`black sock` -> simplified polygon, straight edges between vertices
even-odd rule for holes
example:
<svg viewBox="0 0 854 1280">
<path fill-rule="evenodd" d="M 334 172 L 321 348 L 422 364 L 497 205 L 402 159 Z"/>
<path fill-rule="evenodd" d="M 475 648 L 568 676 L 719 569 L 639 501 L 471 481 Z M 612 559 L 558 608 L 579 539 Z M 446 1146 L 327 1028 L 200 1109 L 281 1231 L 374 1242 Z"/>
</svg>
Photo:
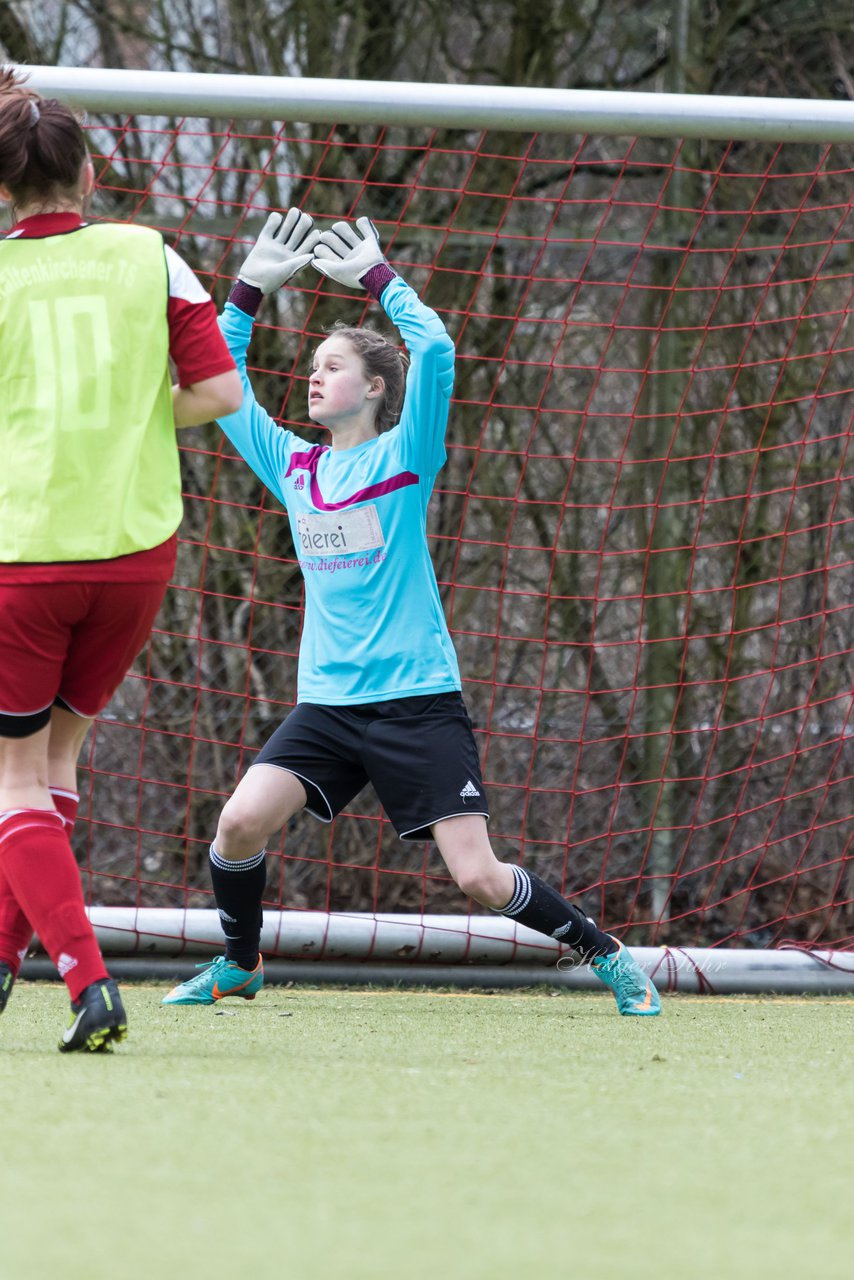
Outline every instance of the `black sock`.
<svg viewBox="0 0 854 1280">
<path fill-rule="evenodd" d="M 262 901 L 266 880 L 266 848 L 246 860 L 230 861 L 220 856 L 211 844 L 210 853 L 210 870 L 215 899 L 226 941 L 225 952 L 227 958 L 247 970 L 253 970 L 258 962 L 262 922 Z"/>
<path fill-rule="evenodd" d="M 614 953 L 619 946 L 611 936 L 603 932 L 580 910 L 536 875 L 514 864 L 515 889 L 512 898 L 499 912 L 536 931 L 547 935 L 571 947 L 587 960 Z"/>
</svg>

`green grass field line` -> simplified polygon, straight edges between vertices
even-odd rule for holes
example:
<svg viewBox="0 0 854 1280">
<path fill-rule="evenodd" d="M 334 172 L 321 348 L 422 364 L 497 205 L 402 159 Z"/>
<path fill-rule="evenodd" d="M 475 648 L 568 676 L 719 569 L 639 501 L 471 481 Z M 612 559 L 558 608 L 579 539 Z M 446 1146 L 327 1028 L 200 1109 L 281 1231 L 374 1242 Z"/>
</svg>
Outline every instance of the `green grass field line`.
<svg viewBox="0 0 854 1280">
<path fill-rule="evenodd" d="M 848 1280 L 851 1273 L 851 1153 L 854 1148 L 854 1087 L 851 1080 L 852 998 L 670 997 L 660 1019 L 620 1019 L 609 994 L 268 989 L 255 1001 L 204 1008 L 163 1007 L 161 986 L 124 986 L 132 1035 L 112 1056 L 60 1056 L 55 1046 L 67 1013 L 63 987 L 19 982 L 0 1023 L 2 1161 L 0 1165 L 0 1280 L 232 1280 L 506 1280 L 551 1275 L 604 1280 L 761 1280 L 797 1271 L 800 1280 Z"/>
</svg>

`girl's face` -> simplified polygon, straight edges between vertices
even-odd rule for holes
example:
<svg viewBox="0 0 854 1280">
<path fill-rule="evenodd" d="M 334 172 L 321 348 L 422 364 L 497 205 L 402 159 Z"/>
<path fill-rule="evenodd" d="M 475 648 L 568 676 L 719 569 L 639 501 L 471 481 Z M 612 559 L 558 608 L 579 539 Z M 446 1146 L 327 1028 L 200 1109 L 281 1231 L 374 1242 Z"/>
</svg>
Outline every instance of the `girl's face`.
<svg viewBox="0 0 854 1280">
<path fill-rule="evenodd" d="M 333 334 L 320 344 L 315 354 L 309 381 L 308 414 L 313 421 L 332 430 L 343 428 L 372 425 L 376 414 L 377 401 L 384 388 L 383 379 L 367 377 L 361 358 L 348 340 Z"/>
</svg>

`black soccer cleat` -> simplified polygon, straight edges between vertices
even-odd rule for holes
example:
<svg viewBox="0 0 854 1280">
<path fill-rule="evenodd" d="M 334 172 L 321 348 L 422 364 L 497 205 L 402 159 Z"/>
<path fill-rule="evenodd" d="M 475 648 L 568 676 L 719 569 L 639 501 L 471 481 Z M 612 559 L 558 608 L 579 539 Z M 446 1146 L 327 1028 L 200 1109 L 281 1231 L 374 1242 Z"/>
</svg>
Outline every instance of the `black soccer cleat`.
<svg viewBox="0 0 854 1280">
<path fill-rule="evenodd" d="M 127 1019 L 118 987 L 113 979 L 105 978 L 86 987 L 77 1001 L 71 1002 L 71 1018 L 58 1047 L 61 1052 L 83 1051 L 92 1052 L 111 1052 L 113 1042 L 122 1042 L 127 1036 Z"/>
<path fill-rule="evenodd" d="M 2 1013 L 6 1006 L 15 980 L 15 976 L 10 967 L 4 963 L 0 961 L 0 1013 Z"/>
</svg>

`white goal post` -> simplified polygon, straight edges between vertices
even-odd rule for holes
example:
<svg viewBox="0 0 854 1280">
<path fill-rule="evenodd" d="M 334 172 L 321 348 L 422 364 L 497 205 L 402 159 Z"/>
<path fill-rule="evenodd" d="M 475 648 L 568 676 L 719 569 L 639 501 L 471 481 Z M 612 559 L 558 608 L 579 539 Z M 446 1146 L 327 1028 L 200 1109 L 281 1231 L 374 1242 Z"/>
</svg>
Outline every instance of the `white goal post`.
<svg viewBox="0 0 854 1280">
<path fill-rule="evenodd" d="M 854 102 L 725 96 L 371 81 L 35 66 L 26 68 L 32 88 L 95 112 L 262 119 L 295 119 L 307 123 L 392 124 L 466 128 L 614 134 L 789 142 L 854 142 Z"/>
<path fill-rule="evenodd" d="M 854 103 L 825 101 L 389 82 L 371 82 L 36 66 L 22 68 L 34 89 L 95 113 L 331 122 L 605 134 L 659 137 L 833 143 L 854 143 Z M 597 985 L 584 968 L 562 961 L 558 945 L 502 917 L 374 914 L 287 911 L 265 914 L 263 946 L 272 975 L 303 980 L 441 982 L 507 986 L 546 983 L 582 989 Z M 638 947 L 632 953 L 663 990 L 733 992 L 854 991 L 854 953 L 811 950 L 800 947 L 774 950 Z M 221 939 L 216 912 L 94 907 L 89 911 L 100 941 L 118 975 L 155 969 L 182 972 L 194 958 L 212 955 Z"/>
</svg>

